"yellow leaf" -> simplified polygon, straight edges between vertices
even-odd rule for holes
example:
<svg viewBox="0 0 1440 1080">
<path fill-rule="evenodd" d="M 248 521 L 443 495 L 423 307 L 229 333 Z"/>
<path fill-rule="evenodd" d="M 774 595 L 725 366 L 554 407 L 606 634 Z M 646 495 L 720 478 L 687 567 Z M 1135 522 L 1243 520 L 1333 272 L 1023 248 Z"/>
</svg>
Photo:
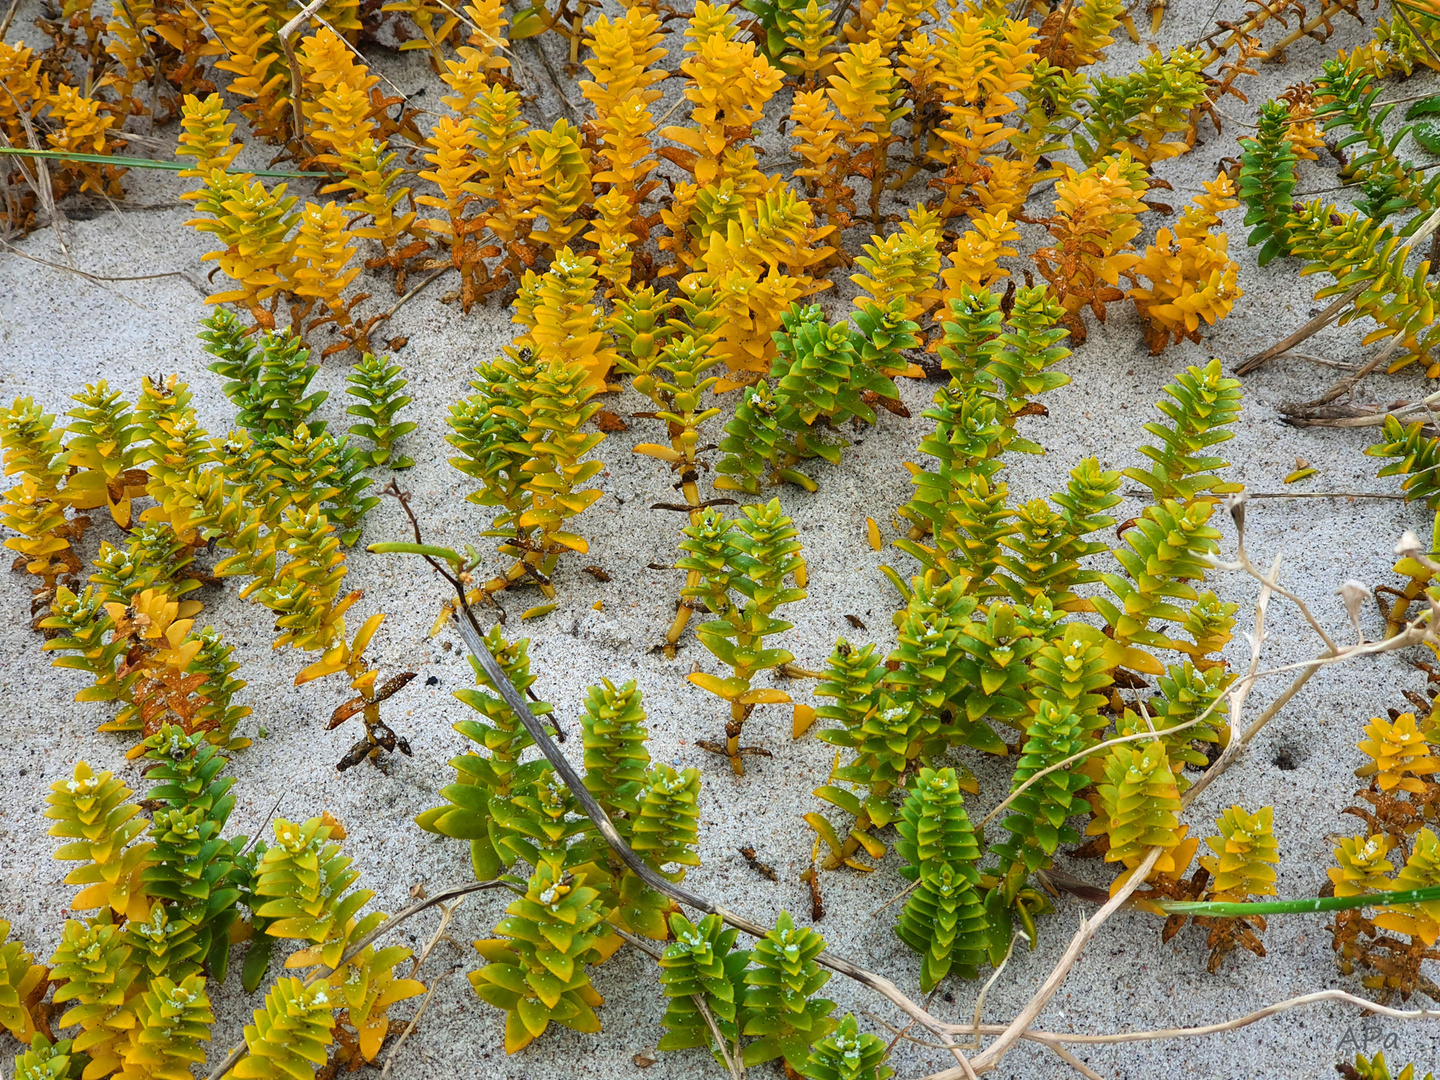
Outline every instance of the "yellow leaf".
<svg viewBox="0 0 1440 1080">
<path fill-rule="evenodd" d="M 729 681 L 704 673 L 692 673 L 686 677 L 691 683 L 728 701 L 735 701 L 743 691 L 743 687 L 737 687 L 729 685 Z"/>
<path fill-rule="evenodd" d="M 792 737 L 798 739 L 812 727 L 816 720 L 816 713 L 813 707 L 798 703 L 794 705 L 792 725 Z"/>
<path fill-rule="evenodd" d="M 588 542 L 576 534 L 562 531 L 557 531 L 549 534 L 549 539 L 581 554 L 588 554 Z"/>
<path fill-rule="evenodd" d="M 1126 668 L 1141 674 L 1164 675 L 1165 669 L 1158 659 L 1146 652 L 1136 647 L 1124 647 L 1120 663 Z"/>
<path fill-rule="evenodd" d="M 504 1048 L 507 1055 L 516 1053 L 522 1050 L 534 1040 L 535 1036 L 529 1032 L 521 1021 L 517 1012 L 507 1013 L 504 1040 Z"/>
<path fill-rule="evenodd" d="M 873 517 L 866 517 L 867 535 L 869 544 L 872 550 L 877 551 L 882 550 L 882 540 L 879 528 Z"/>
<path fill-rule="evenodd" d="M 1290 484 L 1304 479 L 1314 475 L 1319 471 L 1315 468 L 1309 467 L 1296 470 L 1287 475 L 1284 479 L 1284 484 Z"/>
<path fill-rule="evenodd" d="M 384 613 L 377 613 L 366 620 L 357 632 L 350 653 L 355 657 L 362 656 L 369 643 L 385 618 Z"/>
<path fill-rule="evenodd" d="M 834 853 L 839 853 L 842 848 L 841 842 L 832 825 L 820 814 L 813 812 L 809 812 L 802 817 Z"/>
<path fill-rule="evenodd" d="M 745 705 L 779 703 L 788 703 L 792 700 L 786 692 L 771 688 L 759 688 L 746 691 L 737 698 L 739 702 Z"/>
<path fill-rule="evenodd" d="M 592 606 L 592 610 L 601 611 L 603 610 L 603 601 L 597 600 Z"/>
<path fill-rule="evenodd" d="M 340 841 L 346 839 L 347 832 L 342 823 L 328 811 L 323 811 L 321 817 L 321 824 L 330 828 L 329 839 Z"/>
<path fill-rule="evenodd" d="M 851 838 L 855 839 L 870 857 L 878 859 L 882 858 L 886 851 L 885 845 L 872 835 L 860 829 L 852 829 L 849 834 Z"/>
<path fill-rule="evenodd" d="M 362 1057 L 367 1061 L 373 1061 L 379 1051 L 388 1032 L 388 1020 L 383 1017 L 371 1016 L 359 1030 L 359 1046 Z"/>
<path fill-rule="evenodd" d="M 525 620 L 542 617 L 554 611 L 559 605 L 555 603 L 536 605 L 523 613 L 520 617 L 522 621 Z"/>
<path fill-rule="evenodd" d="M 672 448 L 657 444 L 643 443 L 634 446 L 634 452 L 672 463 L 681 461 L 684 456 Z"/>
<path fill-rule="evenodd" d="M 442 605 L 429 633 L 429 637 L 433 638 L 439 634 L 449 622 L 455 611 L 455 602 L 447 601 Z"/>
<path fill-rule="evenodd" d="M 346 662 L 346 648 L 342 642 L 325 653 L 321 659 L 301 670 L 295 678 L 294 685 L 300 686 L 335 673 L 343 669 Z"/>
<path fill-rule="evenodd" d="M 626 943 L 620 935 L 612 933 L 598 939 L 592 947 L 599 953 L 598 958 L 592 960 L 591 963 L 602 963 L 607 960 Z"/>
</svg>

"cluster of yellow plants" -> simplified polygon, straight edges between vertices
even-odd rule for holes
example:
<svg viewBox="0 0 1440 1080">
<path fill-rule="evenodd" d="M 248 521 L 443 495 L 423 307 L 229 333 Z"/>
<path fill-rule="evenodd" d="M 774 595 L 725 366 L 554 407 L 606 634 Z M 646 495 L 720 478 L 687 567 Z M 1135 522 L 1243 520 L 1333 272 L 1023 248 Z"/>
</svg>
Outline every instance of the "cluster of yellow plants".
<svg viewBox="0 0 1440 1080">
<path fill-rule="evenodd" d="M 78 8 L 43 62 L 61 73 L 82 53 L 79 30 L 109 50 L 115 70 L 87 97 L 21 45 L 0 50 L 0 122 L 13 145 L 24 147 L 44 129 L 46 145 L 104 155 L 118 147 L 126 117 L 154 111 L 144 85 L 183 121 L 179 143 L 199 215 L 191 224 L 217 240 L 210 259 L 231 283 L 210 300 L 236 305 L 267 330 L 283 318 L 299 334 L 332 327 L 326 351 L 365 351 L 380 316 L 359 317 L 361 269 L 389 269 L 399 294 L 415 270 L 454 270 L 463 308 L 503 288 L 524 293 L 564 253 L 595 258 L 595 290 L 568 293 L 566 320 L 669 277 L 684 296 L 699 296 L 727 371 L 717 393 L 767 375 L 781 311 L 829 286 L 829 272 L 858 262 L 920 322 L 942 317 L 964 283 L 979 288 L 1011 274 L 1024 221 L 1044 223 L 1056 240 L 1031 256 L 1071 314 L 1125 297 L 1122 280 L 1150 276 L 1150 287 L 1129 290 L 1146 317 L 1151 345 L 1197 332 L 1197 320 L 1220 318 L 1238 293 L 1222 246 L 1197 219 L 1176 229 L 1169 265 L 1159 244 L 1146 257 L 1146 275 L 1132 249 L 1151 165 L 1188 149 L 1194 134 L 1188 110 L 1204 97 L 1195 54 L 1159 59 L 1123 94 L 1080 73 L 1102 57 L 1124 15 L 1110 0 L 1063 6 L 1039 27 L 978 0 L 941 17 L 932 2 L 890 11 L 863 5 L 838 29 L 826 7 L 778 8 L 763 42 L 727 9 L 701 2 L 684 26 L 685 124 L 654 117 L 670 28 L 661 10 L 636 4 L 617 17 L 509 21 L 497 0 L 452 9 L 423 2 L 386 5 L 421 32 L 407 47 L 427 49 L 447 92 L 428 134 L 405 99 L 386 92 L 354 47 L 365 23 L 357 0 L 332 0 L 291 26 L 299 7 L 216 0 L 198 9 L 168 1 L 141 5 L 104 27 Z M 563 117 L 547 128 L 528 125 L 509 41 L 549 27 L 565 35 L 589 77 L 578 84 L 594 115 L 580 127 Z M 238 124 L 322 181 L 314 198 L 239 167 Z M 795 84 L 788 113 L 794 167 L 764 167 L 755 127 L 789 79 Z M 54 167 L 58 195 L 75 186 L 119 197 L 119 167 L 64 161 Z M 888 235 L 889 201 L 925 175 L 937 195 Z M 1054 158 L 1087 105 L 1091 111 L 1080 171 Z M 1025 210 L 1032 190 L 1056 180 L 1055 213 L 1036 219 Z M 862 259 L 836 241 L 863 220 L 876 232 Z M 22 184 L 23 203 L 7 209 L 12 227 L 34 224 L 34 191 Z M 204 59 L 240 105 L 237 119 L 201 73 Z M 656 171 L 663 161 L 683 172 L 666 192 Z M 30 180 L 45 163 L 11 159 Z M 1166 138 L 1190 125 L 1185 141 Z"/>
</svg>

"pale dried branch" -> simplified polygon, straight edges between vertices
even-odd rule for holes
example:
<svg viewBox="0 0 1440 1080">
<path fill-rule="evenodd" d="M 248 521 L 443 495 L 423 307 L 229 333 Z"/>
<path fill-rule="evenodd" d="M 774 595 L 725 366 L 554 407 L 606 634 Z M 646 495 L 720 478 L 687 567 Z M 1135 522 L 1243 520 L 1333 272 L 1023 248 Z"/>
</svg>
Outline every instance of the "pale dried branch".
<svg viewBox="0 0 1440 1080">
<path fill-rule="evenodd" d="M 421 1020 L 437 988 L 457 970 L 453 968 L 443 973 L 432 981 L 415 1015 L 409 1022 L 390 1050 L 380 1075 L 380 1080 L 387 1080 L 396 1057 L 400 1049 Z"/>
<path fill-rule="evenodd" d="M 1403 1010 L 1383 1005 L 1338 989 L 1313 992 L 1284 1000 L 1228 1021 L 1189 1027 L 1093 1035 L 1033 1030 L 1027 1034 L 1036 1041 L 1050 1041 L 1084 1045 L 1101 1045 L 1201 1037 L 1233 1031 L 1296 1008 L 1328 1002 L 1337 1002 L 1353 1005 L 1367 1012 L 1403 1021 L 1422 1020 L 1440 1020 L 1440 1009 Z M 982 1035 L 1003 1030 L 999 1025 L 983 1025 Z M 967 1025 L 954 1024 L 950 1028 L 957 1033 L 970 1030 Z"/>
<path fill-rule="evenodd" d="M 1292 333 L 1270 347 L 1245 359 L 1233 369 L 1236 375 L 1248 375 L 1269 361 L 1295 348 L 1335 320 L 1343 311 L 1368 285 L 1368 281 L 1356 285 Z"/>
<path fill-rule="evenodd" d="M 998 980 L 1012 956 L 1017 939 L 1023 939 L 1030 945 L 1029 935 L 1022 929 L 1011 936 L 1005 956 L 982 987 L 975 1001 L 968 1048 L 979 1049 L 981 1036 L 980 1029 L 985 1001 L 989 992 Z"/>
<path fill-rule="evenodd" d="M 997 1040 L 971 1061 L 929 1076 L 925 1080 L 964 1080 L 995 1069 L 1000 1061 L 1023 1035 L 1065 981 L 1071 969 L 1078 961 L 1085 947 L 1105 921 L 1123 906 L 1144 881 L 1165 849 L 1153 846 L 1122 887 L 1090 918 L 1082 918 L 1080 926 L 1060 960 L 1024 1009 L 1005 1027 Z"/>
</svg>

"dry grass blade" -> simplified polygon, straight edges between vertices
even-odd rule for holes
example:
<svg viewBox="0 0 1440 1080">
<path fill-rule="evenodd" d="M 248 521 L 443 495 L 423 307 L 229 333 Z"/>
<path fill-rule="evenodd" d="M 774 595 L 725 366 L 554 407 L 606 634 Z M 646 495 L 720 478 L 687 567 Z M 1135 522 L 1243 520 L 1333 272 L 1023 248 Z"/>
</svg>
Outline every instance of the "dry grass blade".
<svg viewBox="0 0 1440 1080">
<path fill-rule="evenodd" d="M 151 100 L 147 125 L 147 136 L 153 135 L 155 116 L 158 105 L 161 85 L 164 81 L 161 75 L 161 68 L 159 60 L 154 51 L 145 27 L 135 16 L 126 0 L 116 0 L 117 5 L 124 13 L 131 26 L 135 28 L 147 58 L 151 65 Z"/>
<path fill-rule="evenodd" d="M 583 111 L 572 102 L 564 91 L 564 82 L 560 78 L 547 54 L 541 41 L 541 36 L 526 38 L 535 50 L 546 73 L 547 79 L 571 121 L 578 126 L 584 122 Z"/>
<path fill-rule="evenodd" d="M 21 164 L 21 171 L 39 199 L 53 226 L 58 243 L 67 263 L 73 262 L 62 228 L 63 218 L 55 203 L 48 164 L 43 158 L 38 158 L 34 176 Z M 0 89 L 4 90 L 25 130 L 27 142 L 34 148 L 44 145 L 37 136 L 26 109 L 22 108 L 10 88 L 0 81 Z M 0 131 L 0 138 L 8 148 L 12 145 L 4 133 Z"/>
<path fill-rule="evenodd" d="M 1087 1080 L 1106 1080 L 1103 1076 L 1091 1069 L 1058 1043 L 1048 1044 L 1050 1049 L 1065 1062 L 1082 1075 Z"/>
<path fill-rule="evenodd" d="M 1371 279 L 1367 278 L 1351 287 L 1348 291 L 1297 330 L 1269 348 L 1242 361 L 1234 370 L 1237 375 L 1249 374 L 1270 360 L 1296 347 L 1338 318 L 1345 308 L 1369 286 Z M 1440 229 L 1440 210 L 1436 210 L 1409 239 L 1410 250 Z"/>
<path fill-rule="evenodd" d="M 519 74 L 522 81 L 528 85 L 533 83 L 533 78 L 519 57 L 511 47 L 498 41 L 490 34 L 444 0 L 436 0 L 439 6 L 468 27 L 492 47 L 497 48 L 507 56 L 513 70 Z"/>
<path fill-rule="evenodd" d="M 1383 1005 L 1338 989 L 1329 989 L 1296 996 L 1267 1006 L 1231 1020 L 1196 1026 L 1103 1034 L 1087 1034 L 1030 1029 L 1022 1036 L 1027 1040 L 1053 1046 L 1063 1043 L 1074 1045 L 1107 1045 L 1181 1038 L 1197 1038 L 1234 1031 L 1268 1018 L 1302 1007 L 1330 1002 L 1353 1005 L 1367 1012 L 1401 1021 L 1440 1020 L 1440 1009 L 1403 1010 Z M 983 1024 L 977 1028 L 982 1036 L 1000 1035 L 1007 1029 L 1007 1025 Z M 968 1034 L 977 1029 L 969 1024 L 950 1024 L 948 1029 L 957 1034 Z M 877 1023 L 897 1034 L 902 1030 L 867 1012 Z M 906 1038 L 931 1049 L 939 1049 L 939 1044 Z"/>
<path fill-rule="evenodd" d="M 1197 1026 L 1097 1035 L 1036 1031 L 1029 1034 L 1038 1040 L 1087 1045 L 1100 1045 L 1201 1037 L 1234 1031 L 1270 1017 L 1302 1007 L 1329 1002 L 1351 1004 L 1369 1013 L 1403 1021 L 1440 1019 L 1440 1009 L 1399 1010 L 1337 989 L 1330 989 L 1306 994 L 1275 1003 L 1232 1020 Z M 997 1025 L 981 1030 L 985 1034 Z M 958 1032 L 962 1025 L 951 1025 Z"/>
<path fill-rule="evenodd" d="M 1372 359 L 1352 373 L 1340 379 L 1317 398 L 1302 405 L 1282 408 L 1319 408 L 1351 393 L 1358 384 L 1375 371 L 1397 351 L 1404 342 L 1403 336 L 1396 334 Z"/>
<path fill-rule="evenodd" d="M 248 851 L 260 840 L 261 835 L 288 792 L 282 790 L 280 794 L 274 801 L 264 817 L 246 843 L 237 854 L 242 855 Z"/>
<path fill-rule="evenodd" d="M 151 280 L 187 276 L 184 271 L 159 272 L 150 274 L 113 276 L 109 275 L 99 275 L 84 271 L 72 266 L 67 266 L 42 259 L 19 250 L 8 244 L 4 244 L 9 253 L 19 257 L 46 267 L 74 274 L 93 282 L 125 282 Z"/>
<path fill-rule="evenodd" d="M 2 41 L 7 33 L 17 12 L 19 6 L 20 0 L 11 0 L 4 16 L 0 21 L 0 41 Z"/>
<path fill-rule="evenodd" d="M 51 262 L 20 251 L 6 241 L 0 240 L 1 244 L 9 254 L 46 267 L 75 275 L 109 292 L 135 307 L 147 310 L 142 304 L 130 297 L 116 290 L 106 288 L 106 283 L 115 280 L 140 280 L 151 278 L 174 276 L 186 276 L 180 272 L 138 276 L 133 278 L 109 278 L 84 271 L 74 266 Z"/>
<path fill-rule="evenodd" d="M 1440 391 L 1416 401 L 1395 405 L 1388 409 L 1366 409 L 1348 406 L 1332 407 L 1329 411 L 1324 407 L 1313 408 L 1301 405 L 1282 405 L 1277 408 L 1285 416 L 1286 422 L 1299 426 L 1319 426 L 1353 428 L 1383 426 L 1389 416 L 1402 417 L 1409 413 L 1425 410 L 1440 402 Z"/>
<path fill-rule="evenodd" d="M 1335 320 L 1343 311 L 1367 286 L 1369 282 L 1363 282 L 1354 286 L 1294 332 L 1263 351 L 1245 359 L 1233 369 L 1235 374 L 1241 376 L 1250 374 L 1269 361 L 1276 358 L 1298 346 Z"/>
<path fill-rule="evenodd" d="M 301 10 L 282 27 L 277 35 L 286 55 L 290 77 L 292 121 L 294 128 L 294 137 L 298 145 L 305 149 L 307 154 L 314 157 L 305 138 L 305 128 L 301 100 L 303 77 L 294 48 L 293 36 L 324 4 L 326 0 L 311 0 Z"/>
<path fill-rule="evenodd" d="M 426 1010 L 437 988 L 454 973 L 455 969 L 443 973 L 432 981 L 415 1015 L 409 1022 L 390 1050 L 380 1075 L 381 1080 L 385 1080 L 389 1075 L 397 1054 L 405 1042 L 418 1025 Z"/>
<path fill-rule="evenodd" d="M 376 318 L 376 323 L 387 321 L 406 304 L 428 286 L 444 274 L 454 268 L 447 265 L 435 271 L 398 300 L 388 309 Z"/>
</svg>

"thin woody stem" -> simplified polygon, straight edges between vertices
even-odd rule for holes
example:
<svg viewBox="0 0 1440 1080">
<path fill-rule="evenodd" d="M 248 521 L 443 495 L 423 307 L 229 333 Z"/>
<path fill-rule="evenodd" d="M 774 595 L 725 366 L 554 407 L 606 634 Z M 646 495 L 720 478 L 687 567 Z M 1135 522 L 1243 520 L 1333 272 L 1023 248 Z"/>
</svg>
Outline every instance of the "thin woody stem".
<svg viewBox="0 0 1440 1080">
<path fill-rule="evenodd" d="M 624 864 L 647 886 L 681 904 L 707 914 L 716 914 L 728 925 L 756 938 L 763 938 L 770 929 L 661 876 L 626 843 L 603 808 L 586 787 L 581 776 L 557 746 L 489 650 L 459 577 L 428 552 L 421 555 L 452 586 L 457 598 L 456 622 L 461 638 L 495 688 L 575 798 L 582 812 L 592 821 L 598 832 Z M 815 962 L 882 995 L 924 1027 L 939 1036 L 958 1062 L 959 1076 L 975 1076 L 963 1051 L 955 1045 L 943 1023 L 901 992 L 892 981 L 827 950 L 818 955 Z M 409 513 L 408 505 L 397 489 L 395 493 Z M 420 544 L 418 522 L 410 515 Z"/>
</svg>

